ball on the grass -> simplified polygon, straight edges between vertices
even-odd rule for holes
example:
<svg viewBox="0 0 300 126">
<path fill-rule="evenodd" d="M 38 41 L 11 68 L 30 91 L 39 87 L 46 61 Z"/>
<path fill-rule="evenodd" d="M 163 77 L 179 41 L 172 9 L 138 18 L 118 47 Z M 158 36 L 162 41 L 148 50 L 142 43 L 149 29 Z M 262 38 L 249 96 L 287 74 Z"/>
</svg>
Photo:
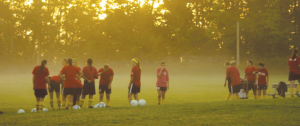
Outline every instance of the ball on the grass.
<svg viewBox="0 0 300 126">
<path fill-rule="evenodd" d="M 105 103 L 104 102 L 100 102 L 98 105 L 99 108 L 106 107 Z"/>
<path fill-rule="evenodd" d="M 20 109 L 19 108 L 18 113 L 24 113 L 26 112 L 22 109 Z"/>
<path fill-rule="evenodd" d="M 80 106 L 79 105 L 75 105 L 71 108 L 76 109 L 80 109 Z"/>
<path fill-rule="evenodd" d="M 95 104 L 97 105 L 94 105 L 94 108 L 99 108 L 99 104 Z"/>
<path fill-rule="evenodd" d="M 138 106 L 138 101 L 137 100 L 133 100 L 130 102 L 131 106 Z"/>
<path fill-rule="evenodd" d="M 144 99 L 140 99 L 139 102 L 139 106 L 145 106 L 146 105 L 146 101 Z"/>
<path fill-rule="evenodd" d="M 41 111 L 46 112 L 49 110 L 47 108 L 42 108 L 44 109 Z"/>
<path fill-rule="evenodd" d="M 36 112 L 37 110 L 38 109 L 34 108 L 30 111 L 32 112 Z"/>
</svg>

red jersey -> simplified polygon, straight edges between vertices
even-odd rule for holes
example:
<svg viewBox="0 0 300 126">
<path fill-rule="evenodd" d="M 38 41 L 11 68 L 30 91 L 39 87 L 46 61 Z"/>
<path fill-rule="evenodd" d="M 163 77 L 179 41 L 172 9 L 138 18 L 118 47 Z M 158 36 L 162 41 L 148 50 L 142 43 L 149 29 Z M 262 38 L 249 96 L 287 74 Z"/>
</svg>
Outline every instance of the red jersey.
<svg viewBox="0 0 300 126">
<path fill-rule="evenodd" d="M 82 85 L 81 80 L 77 80 L 76 86 L 78 87 L 76 88 L 83 88 L 83 83 Z M 76 68 L 80 71 L 81 71 L 81 68 L 79 67 Z"/>
<path fill-rule="evenodd" d="M 292 59 L 292 55 L 291 57 L 289 57 L 288 63 L 289 67 L 289 71 L 297 74 L 300 74 L 300 68 L 297 66 L 300 65 L 300 57 L 297 56 L 295 59 Z"/>
<path fill-rule="evenodd" d="M 36 66 L 33 70 L 32 73 L 34 76 L 34 89 L 46 89 L 46 78 L 49 74 L 49 72 L 48 68 L 44 67 L 43 73 L 41 74 L 40 75 L 39 70 L 40 66 Z"/>
<path fill-rule="evenodd" d="M 113 69 L 109 68 L 108 69 L 108 70 L 104 72 L 104 69 L 102 68 L 100 69 L 99 69 L 98 73 L 102 72 L 100 76 L 100 79 L 99 84 L 102 85 L 109 85 L 111 80 L 111 77 L 115 75 L 114 74 Z"/>
<path fill-rule="evenodd" d="M 91 66 L 93 67 L 87 66 L 85 67 L 84 67 L 82 71 L 83 75 L 83 76 L 92 81 L 95 81 L 93 80 L 98 79 L 97 71 L 95 67 Z"/>
<path fill-rule="evenodd" d="M 164 69 L 162 72 L 160 77 L 157 77 L 157 79 L 156 86 L 161 87 L 167 87 L 168 82 L 167 84 L 168 80 L 169 82 L 169 77 L 167 69 Z M 158 75 L 161 70 L 161 68 L 158 68 L 156 72 L 157 76 L 158 76 Z"/>
<path fill-rule="evenodd" d="M 60 72 L 61 74 L 65 74 L 66 80 L 64 84 L 64 88 L 77 88 L 77 81 L 75 80 L 76 78 L 76 74 L 79 74 L 80 72 L 78 68 L 74 66 L 65 66 Z"/>
<path fill-rule="evenodd" d="M 252 73 L 256 71 L 256 69 L 253 65 L 252 67 L 248 68 L 250 67 L 245 68 L 245 74 L 247 78 L 247 81 L 250 82 L 255 82 L 255 74 Z"/>
<path fill-rule="evenodd" d="M 229 85 L 234 86 L 242 84 L 241 83 L 240 74 L 237 68 L 233 66 L 232 66 L 228 68 L 226 74 L 226 78 L 228 78 L 229 77 L 231 81 L 231 84 Z"/>
<path fill-rule="evenodd" d="M 267 76 L 268 78 L 268 72 L 266 68 L 262 68 L 264 69 L 257 69 L 258 74 L 257 72 L 258 76 L 258 85 L 266 85 L 267 84 L 266 79 Z"/>
<path fill-rule="evenodd" d="M 141 72 L 138 66 L 134 66 L 131 71 L 131 77 L 133 77 L 133 81 L 132 82 L 135 86 L 140 87 L 141 85 L 140 78 L 141 80 Z"/>
<path fill-rule="evenodd" d="M 51 79 L 52 80 L 60 84 L 62 83 L 59 81 L 61 81 L 59 76 L 52 76 Z"/>
</svg>

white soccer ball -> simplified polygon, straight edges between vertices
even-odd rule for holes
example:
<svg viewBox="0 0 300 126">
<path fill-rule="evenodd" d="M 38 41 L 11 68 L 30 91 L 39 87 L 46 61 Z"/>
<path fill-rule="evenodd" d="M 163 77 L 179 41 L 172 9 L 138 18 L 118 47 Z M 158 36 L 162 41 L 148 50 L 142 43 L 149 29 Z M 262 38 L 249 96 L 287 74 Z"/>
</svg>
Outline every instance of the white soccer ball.
<svg viewBox="0 0 300 126">
<path fill-rule="evenodd" d="M 80 109 L 80 106 L 79 105 L 75 105 L 71 108 L 76 109 Z"/>
<path fill-rule="evenodd" d="M 33 112 L 37 112 L 37 110 L 38 109 L 34 108 L 30 111 Z"/>
<path fill-rule="evenodd" d="M 49 110 L 47 108 L 42 108 L 44 109 L 41 111 L 46 112 Z"/>
<path fill-rule="evenodd" d="M 94 105 L 94 108 L 99 108 L 99 104 L 95 104 L 97 105 Z"/>
<path fill-rule="evenodd" d="M 106 107 L 105 103 L 104 102 L 100 102 L 98 105 L 99 108 Z"/>
<path fill-rule="evenodd" d="M 145 106 L 146 105 L 146 101 L 144 99 L 140 99 L 139 102 L 139 106 Z"/>
<path fill-rule="evenodd" d="M 137 100 L 133 100 L 130 102 L 131 106 L 138 106 L 138 101 Z"/>
<path fill-rule="evenodd" d="M 19 108 L 18 113 L 24 113 L 26 112 L 22 109 L 20 109 Z"/>
</svg>

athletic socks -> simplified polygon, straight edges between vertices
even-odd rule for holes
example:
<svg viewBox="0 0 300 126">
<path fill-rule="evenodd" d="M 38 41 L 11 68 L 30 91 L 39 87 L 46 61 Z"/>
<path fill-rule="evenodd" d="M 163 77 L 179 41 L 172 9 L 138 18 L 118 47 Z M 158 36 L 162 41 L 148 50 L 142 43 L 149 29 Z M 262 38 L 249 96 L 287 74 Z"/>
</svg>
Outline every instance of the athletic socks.
<svg viewBox="0 0 300 126">
<path fill-rule="evenodd" d="M 53 101 L 53 99 L 50 99 L 50 104 L 52 109 L 54 110 Z"/>
<path fill-rule="evenodd" d="M 62 105 L 61 109 L 65 109 L 66 101 L 62 101 Z"/>
<path fill-rule="evenodd" d="M 228 93 L 227 98 L 226 96 L 226 101 L 228 101 L 231 95 L 231 93 Z"/>
<path fill-rule="evenodd" d="M 110 106 L 110 100 L 107 100 L 107 105 L 105 106 Z"/>
<path fill-rule="evenodd" d="M 42 110 L 43 110 L 44 105 L 43 107 L 43 101 L 40 101 L 39 105 L 39 109 Z"/>
<path fill-rule="evenodd" d="M 60 110 L 61 106 L 61 99 L 60 98 L 58 99 L 57 100 L 58 107 Z"/>
<path fill-rule="evenodd" d="M 89 103 L 88 106 L 91 107 L 92 105 L 92 99 L 89 99 Z"/>
<path fill-rule="evenodd" d="M 68 105 L 68 109 L 72 109 L 73 102 L 69 102 Z"/>
<path fill-rule="evenodd" d="M 39 102 L 36 102 L 36 108 L 38 112 L 39 110 Z"/>
<path fill-rule="evenodd" d="M 294 92 L 294 88 L 292 87 L 290 89 L 291 95 L 293 98 Z"/>
<path fill-rule="evenodd" d="M 82 107 L 84 103 L 84 99 L 81 99 L 79 104 L 80 106 L 81 107 Z"/>
</svg>

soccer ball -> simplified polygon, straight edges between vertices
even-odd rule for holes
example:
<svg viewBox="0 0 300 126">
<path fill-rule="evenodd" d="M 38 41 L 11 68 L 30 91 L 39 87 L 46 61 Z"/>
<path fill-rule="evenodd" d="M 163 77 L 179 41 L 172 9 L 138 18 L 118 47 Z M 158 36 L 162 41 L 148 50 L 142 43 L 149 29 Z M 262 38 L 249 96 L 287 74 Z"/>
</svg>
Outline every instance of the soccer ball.
<svg viewBox="0 0 300 126">
<path fill-rule="evenodd" d="M 138 106 L 138 101 L 137 100 L 133 100 L 130 102 L 131 106 Z"/>
<path fill-rule="evenodd" d="M 106 107 L 105 103 L 104 102 L 100 102 L 98 105 L 99 108 Z"/>
<path fill-rule="evenodd" d="M 26 112 L 22 109 L 20 109 L 19 108 L 18 113 L 24 113 Z"/>
<path fill-rule="evenodd" d="M 95 104 L 97 105 L 94 105 L 94 108 L 99 108 L 99 104 Z"/>
<path fill-rule="evenodd" d="M 71 108 L 76 109 L 80 109 L 80 106 L 79 105 L 75 105 Z"/>
<path fill-rule="evenodd" d="M 144 99 L 140 99 L 142 100 L 139 100 L 139 106 L 145 106 L 146 105 L 146 101 Z"/>
<path fill-rule="evenodd" d="M 41 111 L 46 112 L 49 110 L 47 108 L 42 108 L 44 109 Z"/>
<path fill-rule="evenodd" d="M 37 110 L 38 109 L 34 108 L 30 111 L 33 112 L 37 112 Z"/>
</svg>

